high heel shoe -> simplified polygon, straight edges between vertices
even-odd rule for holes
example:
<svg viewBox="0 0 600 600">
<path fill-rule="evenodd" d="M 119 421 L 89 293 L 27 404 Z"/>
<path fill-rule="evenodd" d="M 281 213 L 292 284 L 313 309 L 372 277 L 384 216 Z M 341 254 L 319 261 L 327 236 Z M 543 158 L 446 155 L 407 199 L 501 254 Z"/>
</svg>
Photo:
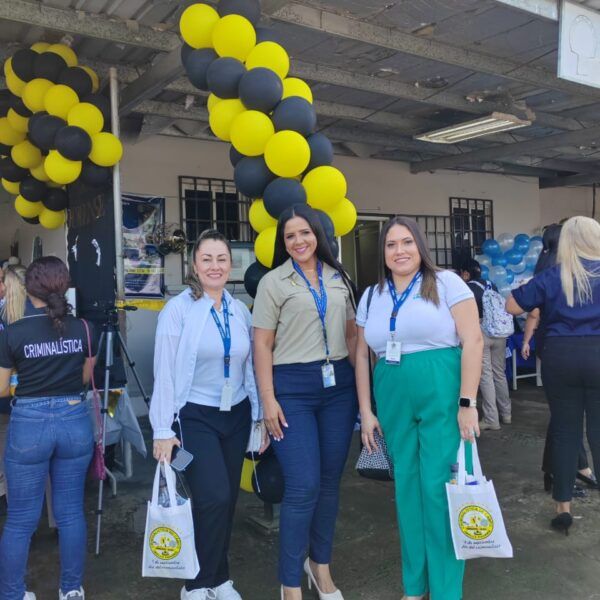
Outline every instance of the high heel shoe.
<svg viewBox="0 0 600 600">
<path fill-rule="evenodd" d="M 589 476 L 587 476 L 579 472 L 577 472 L 576 477 L 578 479 L 587 485 L 591 488 L 598 489 L 598 482 L 594 474 L 593 473 Z"/>
<path fill-rule="evenodd" d="M 569 536 L 569 529 L 573 523 L 573 519 L 571 513 L 565 512 L 561 513 L 551 520 L 551 526 L 558 531 L 564 532 L 565 536 Z"/>
<path fill-rule="evenodd" d="M 330 593 L 325 593 L 321 591 L 314 576 L 310 567 L 309 559 L 307 558 L 304 564 L 304 570 L 307 576 L 308 582 L 308 586 L 309 590 L 312 590 L 312 585 L 314 585 L 318 595 L 319 600 L 344 600 L 342 593 L 339 589 L 334 592 Z"/>
</svg>

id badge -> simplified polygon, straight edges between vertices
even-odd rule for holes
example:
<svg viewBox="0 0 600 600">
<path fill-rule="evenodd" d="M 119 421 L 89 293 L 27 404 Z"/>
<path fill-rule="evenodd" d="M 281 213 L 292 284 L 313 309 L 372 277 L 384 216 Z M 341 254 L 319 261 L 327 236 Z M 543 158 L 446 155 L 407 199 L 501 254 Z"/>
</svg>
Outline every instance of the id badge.
<svg viewBox="0 0 600 600">
<path fill-rule="evenodd" d="M 227 412 L 231 411 L 232 403 L 233 390 L 231 385 L 229 379 L 226 379 L 223 387 L 222 392 L 220 403 L 219 411 Z"/>
<path fill-rule="evenodd" d="M 322 365 L 322 372 L 323 382 L 324 388 L 328 388 L 335 387 L 336 385 L 334 366 L 332 363 L 326 363 Z"/>
<path fill-rule="evenodd" d="M 394 340 L 388 340 L 386 348 L 386 352 L 385 356 L 386 364 L 391 365 L 399 365 L 401 361 L 401 342 Z"/>
</svg>

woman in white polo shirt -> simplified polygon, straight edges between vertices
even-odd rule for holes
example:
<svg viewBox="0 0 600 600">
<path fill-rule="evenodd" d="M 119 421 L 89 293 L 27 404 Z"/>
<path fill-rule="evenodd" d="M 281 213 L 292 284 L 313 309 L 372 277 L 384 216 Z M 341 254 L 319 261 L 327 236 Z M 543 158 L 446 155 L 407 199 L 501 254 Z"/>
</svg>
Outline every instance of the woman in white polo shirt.
<svg viewBox="0 0 600 600">
<path fill-rule="evenodd" d="M 455 462 L 460 439 L 472 440 L 475 433 L 479 436 L 476 397 L 481 370 L 483 342 L 479 325 L 477 306 L 472 293 L 463 281 L 454 273 L 437 269 L 430 256 L 425 238 L 414 220 L 396 216 L 384 225 L 380 238 L 379 283 L 373 291 L 368 308 L 369 290 L 364 294 L 357 311 L 358 336 L 356 362 L 356 375 L 362 426 L 362 441 L 369 450 L 375 449 L 374 430 L 382 430 L 394 464 L 397 509 L 401 540 L 405 599 L 422 600 L 428 592 L 431 600 L 461 600 L 464 562 L 456 560 L 451 538 L 445 487 L 450 475 L 450 466 Z M 374 373 L 374 391 L 378 417 L 372 413 L 368 361 L 369 347 L 379 357 Z"/>
</svg>

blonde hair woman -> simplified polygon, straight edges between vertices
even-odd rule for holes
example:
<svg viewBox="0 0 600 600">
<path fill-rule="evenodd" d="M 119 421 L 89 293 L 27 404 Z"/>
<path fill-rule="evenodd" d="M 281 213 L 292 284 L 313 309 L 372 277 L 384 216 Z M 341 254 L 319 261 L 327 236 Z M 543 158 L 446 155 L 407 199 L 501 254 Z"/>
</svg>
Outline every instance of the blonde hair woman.
<svg viewBox="0 0 600 600">
<path fill-rule="evenodd" d="M 600 470 L 600 344 L 600 224 L 592 218 L 578 216 L 570 219 L 563 225 L 558 248 L 558 264 L 539 273 L 530 282 L 514 291 L 507 301 L 507 310 L 514 315 L 540 308 L 545 325 L 542 371 L 545 389 L 550 408 L 553 446 L 552 467 L 554 478 L 553 493 L 557 515 L 550 523 L 553 527 L 567 534 L 572 522 L 570 507 L 577 468 L 577 459 L 583 435 L 583 419 L 585 414 L 588 441 L 592 452 L 595 473 Z"/>
</svg>

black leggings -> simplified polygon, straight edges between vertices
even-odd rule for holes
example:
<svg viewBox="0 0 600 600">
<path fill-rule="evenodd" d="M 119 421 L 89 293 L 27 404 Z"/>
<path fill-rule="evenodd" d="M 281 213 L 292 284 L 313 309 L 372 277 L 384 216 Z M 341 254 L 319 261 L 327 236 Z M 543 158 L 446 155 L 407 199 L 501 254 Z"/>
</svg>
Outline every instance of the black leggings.
<svg viewBox="0 0 600 600">
<path fill-rule="evenodd" d="M 554 476 L 553 499 L 559 502 L 569 502 L 572 498 L 572 492 L 578 464 L 578 457 L 583 439 L 583 420 L 585 415 L 588 442 L 591 450 L 595 473 L 600 471 L 600 336 L 590 336 L 588 337 L 546 337 L 542 365 L 542 376 L 551 414 L 552 464 L 552 472 Z"/>
</svg>

